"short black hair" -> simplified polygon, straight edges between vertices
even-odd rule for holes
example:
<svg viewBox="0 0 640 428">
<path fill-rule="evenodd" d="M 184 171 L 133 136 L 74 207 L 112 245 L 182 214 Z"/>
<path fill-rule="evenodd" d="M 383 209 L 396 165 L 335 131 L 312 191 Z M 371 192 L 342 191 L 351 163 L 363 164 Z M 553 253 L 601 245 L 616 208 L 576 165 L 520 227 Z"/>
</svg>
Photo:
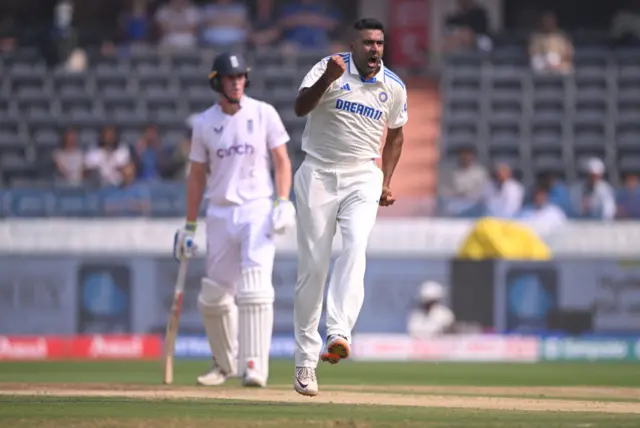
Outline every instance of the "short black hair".
<svg viewBox="0 0 640 428">
<path fill-rule="evenodd" d="M 381 21 L 377 19 L 373 18 L 362 18 L 355 22 L 353 29 L 357 31 L 366 30 L 381 30 L 384 34 L 384 27 Z"/>
</svg>

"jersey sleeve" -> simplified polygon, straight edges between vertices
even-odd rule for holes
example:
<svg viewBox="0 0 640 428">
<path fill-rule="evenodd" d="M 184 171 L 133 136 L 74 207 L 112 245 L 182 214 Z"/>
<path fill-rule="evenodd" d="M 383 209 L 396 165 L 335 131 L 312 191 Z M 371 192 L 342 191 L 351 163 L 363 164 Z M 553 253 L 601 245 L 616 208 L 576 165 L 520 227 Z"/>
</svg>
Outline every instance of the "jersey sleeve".
<svg viewBox="0 0 640 428">
<path fill-rule="evenodd" d="M 302 82 L 299 88 L 299 91 L 304 88 L 308 88 L 314 85 L 323 74 L 325 72 L 326 68 L 327 61 L 324 59 L 314 65 L 312 69 L 307 73 Z"/>
<path fill-rule="evenodd" d="M 408 120 L 407 103 L 407 95 L 406 88 L 398 88 L 395 96 L 393 102 L 388 123 L 388 127 L 391 129 L 401 128 Z"/>
<path fill-rule="evenodd" d="M 208 163 L 208 155 L 206 145 L 204 141 L 203 134 L 202 124 L 201 120 L 196 120 L 194 124 L 193 129 L 192 139 L 190 153 L 189 157 L 190 161 L 201 163 Z"/>
<path fill-rule="evenodd" d="M 283 123 L 281 118 L 276 109 L 272 106 L 267 104 L 265 110 L 267 145 L 269 149 L 273 149 L 287 143 L 290 139 L 290 137 Z"/>
</svg>

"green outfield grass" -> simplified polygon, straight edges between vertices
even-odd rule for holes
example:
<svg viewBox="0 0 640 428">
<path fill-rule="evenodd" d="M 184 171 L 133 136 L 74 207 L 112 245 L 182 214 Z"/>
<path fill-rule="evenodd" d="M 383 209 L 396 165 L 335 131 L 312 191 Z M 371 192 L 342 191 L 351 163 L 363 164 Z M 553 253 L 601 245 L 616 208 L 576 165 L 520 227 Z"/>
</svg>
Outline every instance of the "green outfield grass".
<svg viewBox="0 0 640 428">
<path fill-rule="evenodd" d="M 132 428 L 160 427 L 193 428 L 207 427 L 252 428 L 309 427 L 313 428 L 452 427 L 584 427 L 640 427 L 640 364 L 566 363 L 511 364 L 423 363 L 343 363 L 333 366 L 321 364 L 318 371 L 322 395 L 315 399 L 299 397 L 291 390 L 292 362 L 274 360 L 271 367 L 270 389 L 264 390 L 242 389 L 236 379 L 221 388 L 195 388 L 195 377 L 208 368 L 208 361 L 178 361 L 176 369 L 176 386 L 168 387 L 161 384 L 161 362 L 66 362 L 0 363 L 0 406 L 0 427 L 23 428 L 104 428 L 109 427 Z M 61 385 L 68 389 L 78 387 L 74 397 L 33 395 L 27 396 L 9 391 L 35 388 L 34 384 L 49 384 L 46 389 Z M 136 399 L 124 396 L 110 397 L 82 396 L 82 390 L 106 390 L 110 387 L 143 391 L 147 396 Z M 466 400 L 487 400 L 486 407 L 478 401 L 478 408 L 448 408 L 448 402 L 466 405 Z M 550 410 L 518 408 L 520 400 L 533 407 L 552 403 Z M 556 387 L 567 388 L 560 396 L 538 392 Z M 502 400 L 517 400 L 501 409 L 491 408 Z M 154 391 L 175 392 L 175 396 L 152 397 Z M 420 400 L 426 397 L 425 404 L 400 403 L 393 400 Z M 381 397 L 374 405 L 366 403 L 371 397 Z M 574 411 L 564 406 L 584 403 Z M 189 398 L 179 398 L 182 391 L 190 392 Z M 586 396 L 571 396 L 582 391 Z"/>
<path fill-rule="evenodd" d="M 372 385 L 458 385 L 481 386 L 599 386 L 640 387 L 640 364 L 628 363 L 548 363 L 526 364 L 482 363 L 387 363 L 343 362 L 337 365 L 319 364 L 318 375 L 321 382 L 327 384 Z M 157 384 L 161 381 L 161 362 L 31 362 L 21 363 L 5 362 L 0 364 L 0 382 L 93 382 Z M 196 377 L 208 369 L 208 361 L 178 361 L 175 370 L 176 384 L 193 385 Z M 289 384 L 293 373 L 293 362 L 277 360 L 271 363 L 270 384 Z"/>
</svg>

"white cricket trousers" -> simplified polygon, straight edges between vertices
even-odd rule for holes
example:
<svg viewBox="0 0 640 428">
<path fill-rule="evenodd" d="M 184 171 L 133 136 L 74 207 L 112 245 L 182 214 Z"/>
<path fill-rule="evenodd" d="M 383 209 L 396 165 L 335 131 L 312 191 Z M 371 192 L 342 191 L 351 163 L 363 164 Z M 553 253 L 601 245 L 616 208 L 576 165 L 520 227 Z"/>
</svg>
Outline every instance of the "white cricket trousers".
<svg viewBox="0 0 640 428">
<path fill-rule="evenodd" d="M 253 267 L 261 268 L 267 277 L 271 278 L 275 253 L 275 243 L 272 236 L 271 214 L 273 203 L 269 197 L 248 202 L 240 206 L 218 207 L 209 207 L 206 222 L 207 246 L 206 269 L 208 278 L 227 290 L 230 294 L 235 295 L 238 281 L 242 270 Z"/>
<path fill-rule="evenodd" d="M 318 330 L 323 301 L 324 289 L 330 264 L 333 239 L 339 224 L 342 237 L 342 248 L 335 263 L 328 289 L 326 311 L 327 335 L 344 335 L 349 342 L 364 299 L 364 278 L 366 266 L 366 249 L 370 233 L 374 225 L 382 189 L 383 174 L 373 159 L 345 165 L 327 164 L 307 155 L 294 177 L 294 189 L 296 197 L 298 256 L 298 274 L 294 298 L 295 362 L 297 367 L 317 367 L 322 346 L 322 339 Z"/>
</svg>

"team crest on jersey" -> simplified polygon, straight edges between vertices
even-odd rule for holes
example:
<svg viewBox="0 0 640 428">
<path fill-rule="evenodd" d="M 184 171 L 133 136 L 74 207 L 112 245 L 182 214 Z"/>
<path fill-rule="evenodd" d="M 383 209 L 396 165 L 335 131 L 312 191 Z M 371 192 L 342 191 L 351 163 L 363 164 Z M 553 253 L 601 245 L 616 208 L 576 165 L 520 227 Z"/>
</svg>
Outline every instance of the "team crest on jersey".
<svg viewBox="0 0 640 428">
<path fill-rule="evenodd" d="M 378 98 L 379 96 L 379 100 L 383 103 L 387 101 L 388 97 L 387 93 L 383 91 L 384 92 L 380 92 Z"/>
<path fill-rule="evenodd" d="M 253 121 L 254 120 L 251 119 L 247 120 L 247 132 L 251 134 L 252 132 L 253 134 Z"/>
</svg>

